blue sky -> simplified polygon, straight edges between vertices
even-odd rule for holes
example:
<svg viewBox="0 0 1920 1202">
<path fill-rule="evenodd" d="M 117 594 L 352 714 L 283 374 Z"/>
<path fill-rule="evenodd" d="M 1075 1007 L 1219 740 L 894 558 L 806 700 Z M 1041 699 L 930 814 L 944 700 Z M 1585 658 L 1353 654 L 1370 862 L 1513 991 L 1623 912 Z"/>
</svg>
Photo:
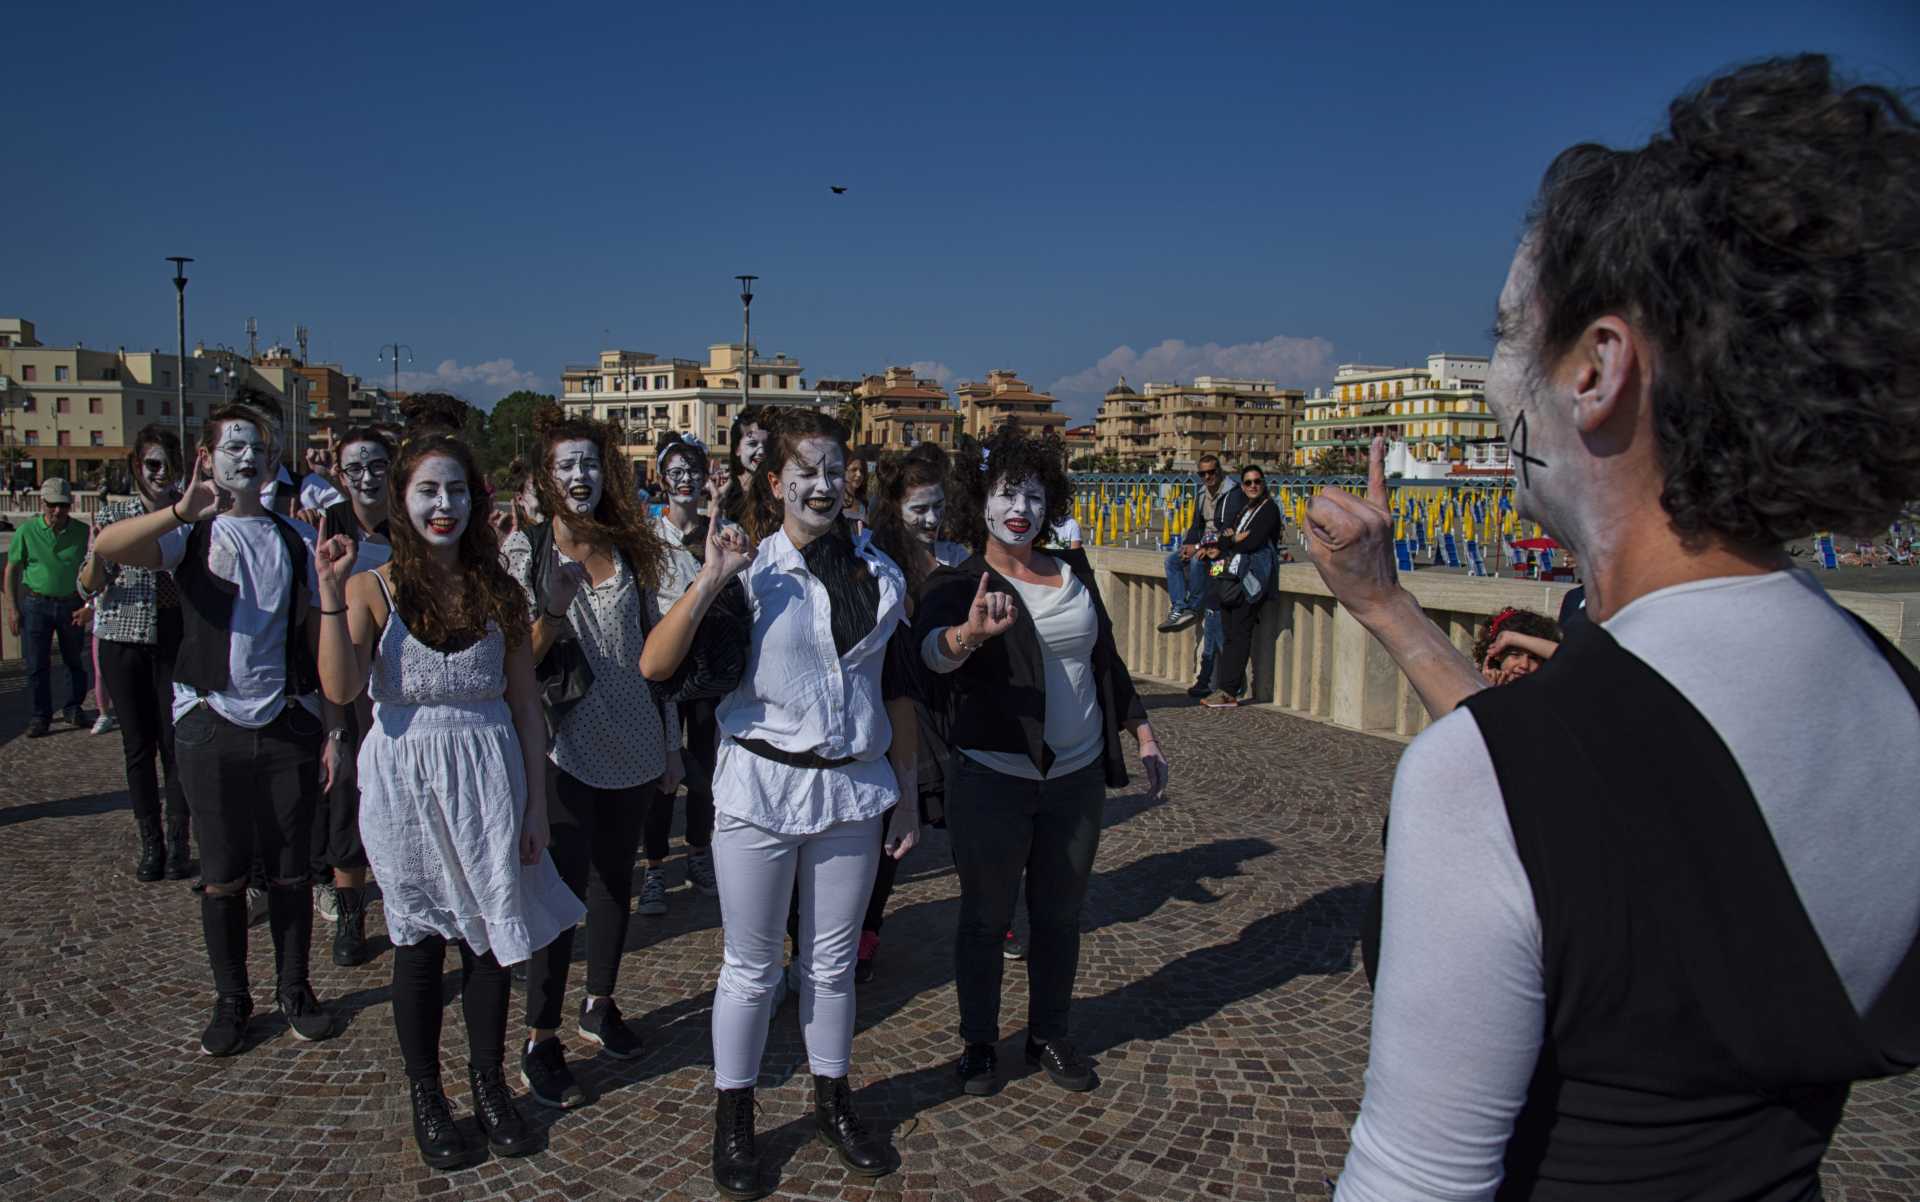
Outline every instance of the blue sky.
<svg viewBox="0 0 1920 1202">
<path fill-rule="evenodd" d="M 1758 1 L 1744 5 L 1620 4 L 1603 9 L 1510 4 L 854 6 L 451 5 L 305 6 L 22 5 L 8 18 L 6 163 L 0 178 L 0 313 L 31 317 L 48 343 L 170 348 L 175 338 L 168 254 L 192 254 L 188 339 L 242 345 L 249 315 L 268 341 L 311 326 L 313 357 L 384 379 L 376 350 L 396 338 L 413 348 L 414 385 L 437 382 L 485 406 L 518 385 L 556 389 L 560 368 L 610 346 L 695 357 L 740 333 L 734 273 L 756 272 L 755 344 L 799 357 L 810 380 L 915 363 L 952 381 L 1010 367 L 1084 416 L 1113 376 L 1271 375 L 1292 386 L 1324 385 L 1337 361 L 1418 362 L 1431 350 L 1485 352 L 1491 306 L 1539 172 L 1568 143 L 1644 141 L 1676 91 L 1728 64 L 1768 54 L 1821 49 L 1870 80 L 1920 85 L 1920 3 Z"/>
</svg>

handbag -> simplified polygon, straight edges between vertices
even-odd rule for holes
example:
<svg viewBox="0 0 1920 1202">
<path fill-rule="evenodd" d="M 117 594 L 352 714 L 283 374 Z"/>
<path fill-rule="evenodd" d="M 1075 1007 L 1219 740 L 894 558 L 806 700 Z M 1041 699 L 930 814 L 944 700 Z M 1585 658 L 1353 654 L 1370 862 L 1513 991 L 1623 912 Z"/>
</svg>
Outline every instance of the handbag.
<svg viewBox="0 0 1920 1202">
<path fill-rule="evenodd" d="M 536 665 L 536 675 L 542 703 L 547 713 L 550 730 L 557 728 L 562 718 L 587 695 L 594 681 L 594 674 L 590 663 L 576 636 L 569 634 L 555 642 Z M 549 520 L 532 527 L 528 533 L 530 549 L 530 589 L 538 605 L 552 542 L 552 526 Z"/>
</svg>

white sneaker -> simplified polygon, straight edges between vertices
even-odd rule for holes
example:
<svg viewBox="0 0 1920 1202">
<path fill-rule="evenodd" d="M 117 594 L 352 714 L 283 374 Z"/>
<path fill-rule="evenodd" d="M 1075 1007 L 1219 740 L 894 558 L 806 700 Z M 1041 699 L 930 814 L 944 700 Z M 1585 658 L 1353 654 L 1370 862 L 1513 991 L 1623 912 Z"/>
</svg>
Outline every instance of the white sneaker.
<svg viewBox="0 0 1920 1202">
<path fill-rule="evenodd" d="M 638 895 L 636 913 L 643 916 L 663 916 L 669 911 L 664 874 L 660 871 L 648 869 Z"/>
<path fill-rule="evenodd" d="M 313 891 L 316 911 L 328 922 L 337 924 L 339 916 L 337 888 L 330 882 L 322 882 L 314 886 Z"/>
<path fill-rule="evenodd" d="M 90 734 L 97 735 L 111 732 L 120 728 L 116 718 L 109 714 L 101 713 L 96 719 L 91 728 Z"/>
<path fill-rule="evenodd" d="M 687 853 L 686 872 L 689 883 L 692 887 L 705 896 L 717 896 L 718 890 L 713 860 L 709 849 L 691 850 Z"/>
</svg>

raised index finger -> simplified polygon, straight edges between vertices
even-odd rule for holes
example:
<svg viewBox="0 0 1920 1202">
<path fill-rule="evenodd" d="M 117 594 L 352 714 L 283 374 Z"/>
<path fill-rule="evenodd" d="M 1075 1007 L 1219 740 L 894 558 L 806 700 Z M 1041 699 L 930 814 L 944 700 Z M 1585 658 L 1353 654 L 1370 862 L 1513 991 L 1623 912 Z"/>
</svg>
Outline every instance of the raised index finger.
<svg viewBox="0 0 1920 1202">
<path fill-rule="evenodd" d="M 1369 455 L 1367 499 L 1370 504 L 1380 509 L 1387 509 L 1388 498 L 1385 480 L 1384 463 L 1386 444 L 1383 436 L 1376 435 L 1371 443 Z"/>
<path fill-rule="evenodd" d="M 987 598 L 989 594 L 989 573 L 983 572 L 980 578 L 979 584 L 976 593 L 976 601 L 983 600 Z"/>
</svg>

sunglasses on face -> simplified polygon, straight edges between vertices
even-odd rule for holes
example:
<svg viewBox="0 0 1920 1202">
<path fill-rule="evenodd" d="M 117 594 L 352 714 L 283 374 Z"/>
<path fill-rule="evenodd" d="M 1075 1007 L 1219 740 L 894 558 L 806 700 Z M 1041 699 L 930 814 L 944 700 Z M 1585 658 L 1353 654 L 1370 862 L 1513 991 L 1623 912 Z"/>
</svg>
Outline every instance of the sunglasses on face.
<svg viewBox="0 0 1920 1202">
<path fill-rule="evenodd" d="M 1257 477 L 1243 479 L 1241 483 L 1244 488 L 1255 488 L 1262 487 L 1264 483 L 1263 478 Z"/>
<path fill-rule="evenodd" d="M 142 460 L 142 467 L 148 474 L 159 474 L 169 470 L 170 464 L 164 459 Z"/>
<path fill-rule="evenodd" d="M 1217 478 L 1221 473 L 1217 469 L 1201 469 L 1199 474 L 1202 478 L 1209 479 Z"/>
</svg>

